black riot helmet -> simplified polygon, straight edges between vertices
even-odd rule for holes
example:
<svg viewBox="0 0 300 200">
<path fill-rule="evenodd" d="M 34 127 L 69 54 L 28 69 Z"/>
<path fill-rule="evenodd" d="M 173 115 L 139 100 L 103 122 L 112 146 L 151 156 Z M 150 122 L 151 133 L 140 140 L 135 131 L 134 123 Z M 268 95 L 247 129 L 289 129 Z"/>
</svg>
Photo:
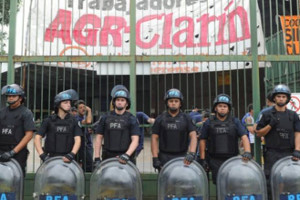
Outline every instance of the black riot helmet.
<svg viewBox="0 0 300 200">
<path fill-rule="evenodd" d="M 16 84 L 10 84 L 12 85 L 7 85 L 3 87 L 1 91 L 2 95 L 7 95 L 5 96 L 13 95 L 17 95 L 21 97 L 22 97 L 22 102 L 20 103 L 23 103 L 25 99 L 25 92 L 24 90 L 20 85 Z M 16 102 L 10 102 L 12 103 L 8 103 L 10 104 L 14 104 Z"/>
<path fill-rule="evenodd" d="M 115 102 L 117 98 L 125 98 L 127 101 L 128 107 L 127 105 L 126 110 L 130 109 L 131 103 L 130 96 L 129 92 L 125 86 L 123 86 L 124 88 L 121 87 L 121 89 L 115 89 L 114 91 L 114 87 L 111 93 L 112 95 L 112 103 L 115 108 Z M 115 93 L 112 93 L 113 92 Z"/>
<path fill-rule="evenodd" d="M 229 95 L 225 94 L 219 94 L 214 100 L 213 105 L 212 112 L 215 112 L 215 106 L 216 108 L 217 104 L 222 103 L 227 104 L 229 108 L 229 112 L 231 110 L 232 104 L 231 97 L 230 99 Z"/>
<path fill-rule="evenodd" d="M 287 95 L 287 100 L 286 104 L 288 104 L 291 98 L 291 92 L 288 86 L 287 86 L 283 84 L 278 84 L 280 85 L 276 85 L 273 89 L 272 94 L 272 102 L 275 102 L 274 99 L 277 94 L 283 94 Z"/>
<path fill-rule="evenodd" d="M 54 101 L 54 108 L 57 109 L 62 101 L 70 100 L 71 101 L 75 101 L 79 99 L 78 93 L 73 89 L 68 89 L 70 90 L 66 90 L 61 92 L 55 96 Z"/>
<path fill-rule="evenodd" d="M 115 85 L 111 91 L 111 97 L 113 98 L 114 95 L 117 90 L 124 90 L 128 92 L 129 93 L 128 89 L 123 85 Z"/>
<path fill-rule="evenodd" d="M 170 99 L 176 98 L 180 100 L 181 102 L 181 106 L 183 103 L 183 96 L 181 92 L 179 92 L 181 91 L 175 88 L 171 88 L 173 89 L 169 89 L 165 94 L 164 99 L 166 105 L 167 105 L 167 101 Z"/>
</svg>

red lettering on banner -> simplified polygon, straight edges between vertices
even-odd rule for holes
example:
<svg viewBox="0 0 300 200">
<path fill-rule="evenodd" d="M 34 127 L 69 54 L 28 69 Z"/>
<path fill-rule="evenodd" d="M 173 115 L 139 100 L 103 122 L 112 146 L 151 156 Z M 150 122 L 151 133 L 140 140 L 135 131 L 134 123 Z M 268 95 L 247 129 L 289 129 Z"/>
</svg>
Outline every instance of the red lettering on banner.
<svg viewBox="0 0 300 200">
<path fill-rule="evenodd" d="M 45 41 L 53 42 L 54 40 L 54 38 L 61 38 L 64 45 L 65 44 L 70 44 L 72 43 L 70 34 L 71 20 L 71 11 L 70 11 L 59 9 L 59 10 L 55 18 L 46 30 L 45 33 Z M 59 27 L 61 28 L 59 31 Z"/>
<path fill-rule="evenodd" d="M 173 19 L 172 21 L 173 15 L 173 13 L 172 13 L 165 15 L 164 29 L 163 31 L 164 35 L 163 33 L 162 44 L 161 43 L 160 48 L 165 49 L 170 49 L 172 48 L 171 39 L 171 34 Z"/>
<path fill-rule="evenodd" d="M 228 14 L 229 26 L 229 41 L 230 43 L 240 41 L 251 38 L 249 26 L 248 15 L 246 10 L 242 7 L 237 7 L 237 8 Z M 225 40 L 224 37 L 224 31 L 226 16 L 224 13 L 221 18 L 223 26 L 219 26 L 218 42 L 217 40 L 216 45 L 222 45 L 228 43 L 228 40 Z M 238 17 L 240 20 L 242 31 L 242 36 L 238 38 L 237 36 L 236 27 L 237 27 L 235 21 L 237 21 Z"/>
<path fill-rule="evenodd" d="M 101 27 L 101 19 L 95 15 L 91 14 L 86 14 L 79 18 L 79 19 L 76 23 L 73 31 L 74 39 L 78 44 L 85 46 L 96 46 L 97 44 L 97 33 Z M 92 29 L 83 29 L 89 24 L 90 24 L 94 26 L 94 28 Z M 87 36 L 83 36 L 82 33 L 83 31 L 87 32 Z"/>
<path fill-rule="evenodd" d="M 181 23 L 182 22 L 186 21 L 187 23 L 187 28 L 179 31 L 178 32 L 174 34 L 173 38 L 173 42 L 175 46 L 180 47 L 186 46 L 187 47 L 194 47 L 194 21 L 192 18 L 188 17 L 180 17 L 175 20 L 175 26 L 179 27 Z M 180 35 L 186 33 L 186 40 L 182 42 L 180 42 Z"/>
<path fill-rule="evenodd" d="M 238 7 L 227 14 L 224 13 L 219 16 L 205 14 L 196 19 L 186 16 L 174 18 L 174 13 L 153 15 L 145 16 L 137 21 L 136 26 L 136 45 L 141 48 L 145 49 L 149 49 L 158 45 L 160 49 L 170 49 L 174 47 L 183 47 L 185 46 L 189 48 L 196 47 L 207 47 L 211 45 L 209 41 L 209 27 L 210 23 L 218 23 L 218 30 L 216 30 L 217 37 L 215 45 L 222 45 L 244 40 L 251 38 L 249 26 L 248 12 L 242 7 Z M 108 42 L 110 38 L 113 40 L 112 46 L 117 47 L 121 47 L 123 44 L 123 35 L 130 32 L 130 29 L 125 18 L 116 16 L 108 16 L 104 17 L 102 26 L 101 18 L 94 14 L 85 14 L 78 19 L 74 26 L 73 35 L 74 41 L 83 46 L 95 46 L 98 44 L 101 46 L 109 46 Z M 54 19 L 46 30 L 45 33 L 45 41 L 52 42 L 56 39 L 61 39 L 63 44 L 72 44 L 72 40 L 70 32 L 72 25 L 72 12 L 70 11 L 60 9 Z M 147 26 L 150 21 L 154 21 L 164 25 L 157 33 L 146 35 L 148 33 L 142 33 L 143 29 L 143 25 Z M 200 26 L 200 30 L 199 37 L 194 37 L 195 26 Z M 172 30 L 175 27 L 179 28 L 184 22 L 187 28 L 181 29 L 174 33 Z M 242 33 L 237 33 L 237 27 L 240 27 Z M 225 11 L 233 4 L 231 3 L 226 7 Z M 229 37 L 225 39 L 225 35 L 229 35 Z M 225 29 L 227 24 L 229 30 Z M 143 36 L 147 36 L 147 38 L 142 38 Z M 228 30 L 228 34 L 224 33 Z M 195 42 L 195 38 L 199 39 Z M 93 28 L 87 28 L 91 26 Z"/>
<path fill-rule="evenodd" d="M 155 34 L 153 38 L 152 38 L 150 42 L 146 42 L 142 41 L 141 36 L 141 27 L 142 23 L 156 19 L 163 19 L 161 18 L 165 15 L 163 14 L 159 15 L 152 15 L 144 17 L 137 22 L 136 27 L 136 42 L 137 46 L 141 47 L 146 49 L 154 47 L 157 43 L 160 36 L 159 34 Z"/>
<path fill-rule="evenodd" d="M 211 22 L 215 21 L 217 18 L 215 16 L 209 17 L 209 15 L 207 14 L 202 15 L 198 20 L 197 18 L 197 22 L 201 22 L 201 30 L 200 39 L 200 43 L 197 44 L 197 46 L 210 46 L 211 43 L 208 43 L 208 24 Z"/>
<path fill-rule="evenodd" d="M 102 30 L 100 33 L 100 46 L 108 46 L 108 36 L 111 35 L 113 39 L 113 46 L 118 47 L 120 47 L 122 44 L 122 39 L 121 30 L 126 28 L 126 20 L 122 17 L 112 16 L 108 16 L 104 18 L 104 25 Z M 118 28 L 113 28 L 113 27 L 117 27 Z"/>
</svg>

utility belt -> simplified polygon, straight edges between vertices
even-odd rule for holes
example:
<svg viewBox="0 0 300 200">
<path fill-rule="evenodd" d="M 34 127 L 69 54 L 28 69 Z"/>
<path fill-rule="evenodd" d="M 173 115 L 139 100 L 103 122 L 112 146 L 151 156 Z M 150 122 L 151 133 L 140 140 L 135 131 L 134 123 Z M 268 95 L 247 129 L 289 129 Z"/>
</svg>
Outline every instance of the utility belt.
<svg viewBox="0 0 300 200">
<path fill-rule="evenodd" d="M 266 151 L 280 152 L 288 152 L 292 153 L 294 150 L 294 148 L 287 148 L 283 149 L 277 148 L 265 147 L 265 151 L 268 152 Z"/>
<path fill-rule="evenodd" d="M 68 153 L 50 153 L 44 152 L 47 154 L 51 157 L 62 156 L 64 156 Z"/>
<path fill-rule="evenodd" d="M 188 153 L 186 151 L 176 152 L 168 152 L 161 150 L 159 150 L 159 154 L 160 153 L 171 155 L 175 155 Z"/>
<path fill-rule="evenodd" d="M 126 153 L 126 151 L 111 151 L 106 149 L 102 149 L 102 159 L 103 159 L 119 156 Z M 135 156 L 135 152 L 134 151 L 130 157 L 129 157 L 131 161 L 133 161 Z"/>
</svg>

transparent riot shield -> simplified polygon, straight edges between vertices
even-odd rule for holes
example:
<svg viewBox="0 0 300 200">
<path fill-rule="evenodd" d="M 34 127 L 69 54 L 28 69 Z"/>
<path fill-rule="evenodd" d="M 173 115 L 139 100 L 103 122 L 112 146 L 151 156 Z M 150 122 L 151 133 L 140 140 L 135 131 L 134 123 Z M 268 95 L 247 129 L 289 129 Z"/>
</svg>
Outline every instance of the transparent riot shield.
<svg viewBox="0 0 300 200">
<path fill-rule="evenodd" d="M 96 168 L 92 174 L 90 181 L 90 199 L 93 200 L 142 200 L 142 186 L 140 174 L 138 170 L 134 164 L 130 162 L 123 164 L 119 163 L 118 158 L 112 158 L 104 161 Z"/>
<path fill-rule="evenodd" d="M 251 160 L 247 162 L 243 161 L 241 156 L 237 156 L 230 159 L 223 163 L 218 172 L 217 181 L 218 200 L 267 200 L 267 190 L 265 176 L 261 168 L 255 161 Z"/>
<path fill-rule="evenodd" d="M 196 162 L 192 162 L 189 166 L 185 166 L 183 162 L 184 158 L 182 157 L 173 159 L 166 163 L 160 172 L 158 178 L 158 200 L 208 200 L 208 181 L 206 173 L 204 169 Z"/>
<path fill-rule="evenodd" d="M 271 173 L 271 182 L 272 194 L 273 200 L 300 200 L 300 161 L 292 161 L 290 155 L 279 160 L 273 165 Z"/>
<path fill-rule="evenodd" d="M 10 161 L 6 162 L 0 162 L 0 199 L 9 200 L 23 200 L 23 183 L 24 179 L 22 170 L 20 166 L 16 160 L 12 159 Z"/>
<path fill-rule="evenodd" d="M 35 176 L 34 193 L 33 195 L 34 199 L 43 200 L 77 200 L 84 199 L 85 180 L 83 171 L 79 165 L 74 161 L 67 163 L 63 162 L 62 158 L 63 157 L 60 156 L 51 158 L 43 163 L 38 169 Z"/>
</svg>

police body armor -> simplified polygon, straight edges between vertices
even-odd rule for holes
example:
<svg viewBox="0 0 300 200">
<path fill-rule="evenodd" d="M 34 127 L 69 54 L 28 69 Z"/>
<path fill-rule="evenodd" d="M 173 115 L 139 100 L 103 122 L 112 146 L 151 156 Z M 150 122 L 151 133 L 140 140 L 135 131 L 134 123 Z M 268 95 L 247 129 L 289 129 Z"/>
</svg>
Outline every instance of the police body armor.
<svg viewBox="0 0 300 200">
<path fill-rule="evenodd" d="M 286 114 L 285 116 L 280 118 L 278 124 L 273 128 L 270 131 L 265 137 L 266 142 L 266 146 L 267 148 L 286 149 L 290 149 L 294 148 L 294 128 L 293 124 L 294 118 L 293 111 L 291 111 L 287 109 L 285 113 Z M 272 110 L 272 112 L 277 112 L 274 110 Z"/>
<path fill-rule="evenodd" d="M 75 118 L 69 115 L 68 116 L 68 117 L 63 120 L 59 119 L 56 115 L 52 115 L 49 122 L 50 128 L 48 132 L 47 131 L 47 135 L 45 143 L 45 150 L 48 154 L 49 153 L 63 154 L 71 152 L 72 149 L 74 144 L 74 136 L 73 134 L 74 130 L 74 126 L 73 126 Z"/>
<path fill-rule="evenodd" d="M 238 137 L 237 130 L 235 125 L 234 118 L 233 118 L 229 116 L 225 121 L 221 121 L 214 119 L 213 118 L 210 122 L 209 130 L 210 136 L 208 139 L 208 150 L 210 155 L 218 157 L 231 157 L 236 155 L 239 153 L 238 148 Z"/>
<path fill-rule="evenodd" d="M 106 119 L 105 122 L 104 145 L 104 149 L 109 151 L 116 152 L 126 152 L 129 147 L 131 142 L 130 123 L 130 118 L 131 114 L 128 112 L 126 112 L 122 115 L 111 114 L 114 112 L 112 112 L 108 114 Z"/>
<path fill-rule="evenodd" d="M 181 112 L 179 117 L 173 117 L 169 116 L 167 112 L 163 114 L 163 115 L 161 124 L 162 128 L 161 136 L 159 142 L 159 147 L 161 152 L 172 153 L 179 153 L 186 152 L 188 148 L 188 139 L 189 135 L 187 127 L 187 117 L 185 114 L 181 114 Z"/>
<path fill-rule="evenodd" d="M 7 107 L 2 110 L 0 118 L 0 126 L 1 130 L 0 135 L 0 144 L 7 145 L 16 145 L 21 141 L 24 136 L 24 130 L 23 126 L 22 113 L 24 113 L 26 109 L 22 104 L 19 108 L 18 112 L 8 112 Z"/>
</svg>

